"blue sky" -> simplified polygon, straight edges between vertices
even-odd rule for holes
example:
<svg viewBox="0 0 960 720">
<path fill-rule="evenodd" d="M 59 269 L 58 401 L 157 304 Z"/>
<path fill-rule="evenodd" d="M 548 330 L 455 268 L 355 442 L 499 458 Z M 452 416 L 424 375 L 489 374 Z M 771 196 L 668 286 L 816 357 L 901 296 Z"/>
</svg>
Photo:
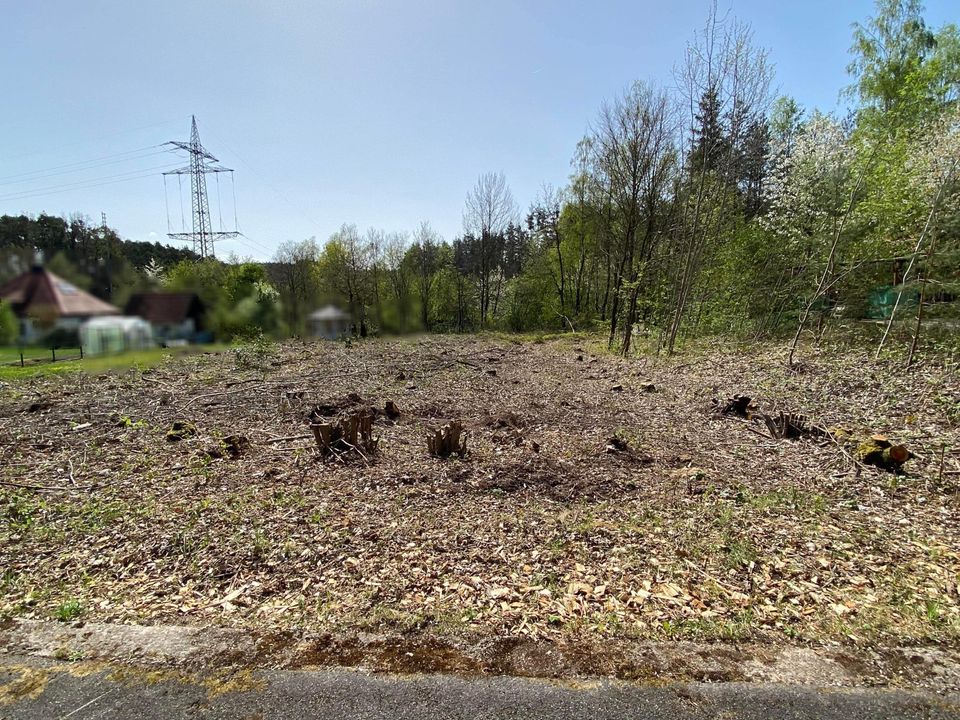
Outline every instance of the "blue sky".
<svg viewBox="0 0 960 720">
<path fill-rule="evenodd" d="M 686 43 L 706 19 L 708 0 L 594 2 L 479 0 L 395 0 L 387 1 L 263 0 L 6 0 L 3 9 L 5 32 L 0 48 L 0 77 L 6 102 L 0 118 L 0 213 L 84 214 L 98 220 L 101 211 L 125 238 L 163 240 L 168 228 L 161 171 L 178 160 L 154 147 L 167 140 L 188 138 L 190 114 L 196 114 L 203 143 L 236 173 L 237 215 L 246 239 L 219 244 L 216 252 L 268 259 L 279 242 L 315 236 L 322 242 L 343 223 L 410 231 L 425 218 L 449 240 L 460 231 L 463 200 L 480 172 L 503 170 L 521 208 L 527 206 L 543 183 L 564 184 L 575 145 L 602 102 L 638 78 L 668 84 Z M 770 51 L 778 88 L 809 108 L 835 109 L 843 85 L 853 22 L 870 16 L 872 0 L 734 0 L 719 4 L 753 26 L 756 42 Z M 933 27 L 960 20 L 955 0 L 929 0 L 925 17 Z M 167 186 L 171 219 L 176 231 L 181 223 L 175 182 Z M 221 185 L 225 225 L 232 226 L 233 205 L 228 184 Z"/>
</svg>

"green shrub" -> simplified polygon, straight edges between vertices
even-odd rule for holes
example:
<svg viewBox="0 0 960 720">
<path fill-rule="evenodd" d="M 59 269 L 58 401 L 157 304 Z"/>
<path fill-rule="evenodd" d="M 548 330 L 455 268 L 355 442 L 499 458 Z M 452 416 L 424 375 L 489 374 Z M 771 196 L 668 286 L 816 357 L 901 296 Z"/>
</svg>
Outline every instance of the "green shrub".
<svg viewBox="0 0 960 720">
<path fill-rule="evenodd" d="M 13 344 L 18 340 L 19 334 L 19 323 L 9 304 L 0 301 L 0 346 Z"/>
<path fill-rule="evenodd" d="M 264 335 L 260 330 L 255 333 L 249 334 L 241 341 L 234 346 L 235 359 L 237 367 L 241 369 L 264 368 L 277 351 L 277 345 Z"/>
</svg>

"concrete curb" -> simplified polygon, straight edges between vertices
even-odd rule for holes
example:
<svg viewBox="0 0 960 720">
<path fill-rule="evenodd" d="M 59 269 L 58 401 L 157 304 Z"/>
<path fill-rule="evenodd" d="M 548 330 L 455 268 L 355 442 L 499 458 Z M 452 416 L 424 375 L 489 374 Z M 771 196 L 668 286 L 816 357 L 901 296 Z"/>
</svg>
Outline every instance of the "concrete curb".
<svg viewBox="0 0 960 720">
<path fill-rule="evenodd" d="M 303 636 L 286 633 L 264 633 L 216 627 L 112 625 L 11 620 L 0 628 L 0 653 L 63 660 L 87 660 L 190 671 L 205 671 L 217 668 L 284 669 L 349 668 L 400 675 L 438 673 L 465 676 L 512 676 L 552 679 L 614 678 L 649 684 L 672 682 L 738 682 L 842 688 L 879 687 L 926 690 L 944 694 L 960 692 L 960 652 L 938 648 L 891 648 L 864 650 L 786 646 L 729 645 L 688 643 L 612 642 L 600 647 L 573 643 L 547 643 L 514 638 L 491 638 L 473 643 L 429 636 Z"/>
</svg>

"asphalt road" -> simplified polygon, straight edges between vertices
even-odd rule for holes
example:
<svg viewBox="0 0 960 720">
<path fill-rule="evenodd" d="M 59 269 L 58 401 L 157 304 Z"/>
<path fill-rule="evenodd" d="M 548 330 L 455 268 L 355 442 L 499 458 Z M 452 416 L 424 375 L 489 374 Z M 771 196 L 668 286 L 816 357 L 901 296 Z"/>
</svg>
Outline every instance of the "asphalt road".
<svg viewBox="0 0 960 720">
<path fill-rule="evenodd" d="M 387 676 L 340 670 L 294 671 L 257 671 L 216 677 L 165 672 L 153 675 L 115 665 L 91 665 L 0 655 L 0 717 L 4 720 L 171 720 L 175 718 L 266 720 L 328 719 L 333 720 L 441 720 L 458 718 L 545 718 L 566 720 L 628 718 L 635 720 L 711 719 L 786 720 L 805 718 L 928 720 L 960 717 L 960 698 L 875 689 L 833 689 L 748 683 L 639 685 L 613 681 L 558 682 L 506 677 L 468 679 L 451 676 Z"/>
</svg>

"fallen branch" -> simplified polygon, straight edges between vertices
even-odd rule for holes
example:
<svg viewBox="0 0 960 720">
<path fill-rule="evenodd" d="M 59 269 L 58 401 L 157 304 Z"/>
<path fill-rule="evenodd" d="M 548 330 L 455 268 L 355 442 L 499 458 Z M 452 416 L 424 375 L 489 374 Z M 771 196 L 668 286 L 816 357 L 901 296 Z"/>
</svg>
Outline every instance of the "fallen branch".
<svg viewBox="0 0 960 720">
<path fill-rule="evenodd" d="M 96 487 L 95 485 L 79 486 L 74 485 L 70 486 L 49 486 L 26 484 L 9 481 L 0 481 L 0 485 L 25 489 L 60 492 L 65 491 L 88 490 Z"/>
<path fill-rule="evenodd" d="M 315 437 L 315 433 L 307 433 L 309 434 L 304 434 L 280 437 L 270 438 L 266 441 L 268 444 L 272 444 L 282 442 L 289 441 L 312 438 Z"/>
</svg>

